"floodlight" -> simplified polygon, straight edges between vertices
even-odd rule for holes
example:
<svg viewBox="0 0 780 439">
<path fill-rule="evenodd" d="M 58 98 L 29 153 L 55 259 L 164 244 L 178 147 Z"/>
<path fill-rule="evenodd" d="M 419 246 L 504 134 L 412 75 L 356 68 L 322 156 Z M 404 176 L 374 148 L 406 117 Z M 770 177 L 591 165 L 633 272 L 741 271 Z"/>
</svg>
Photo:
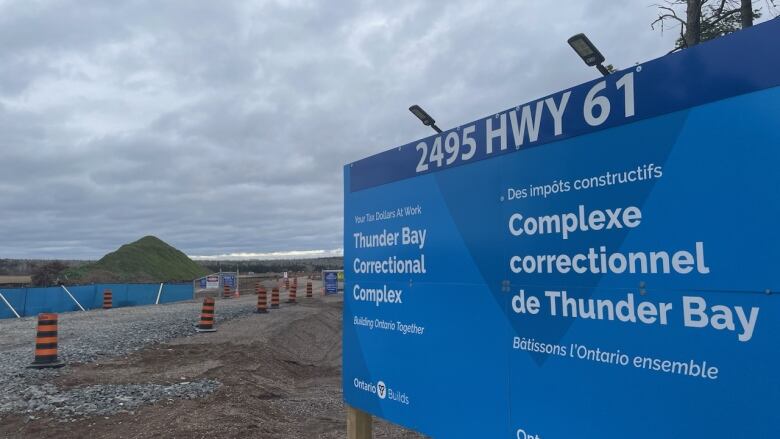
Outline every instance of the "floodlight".
<svg viewBox="0 0 780 439">
<path fill-rule="evenodd" d="M 443 131 L 437 127 L 433 118 L 418 105 L 412 105 L 408 110 L 413 113 L 425 126 L 431 126 L 437 133 L 441 133 Z"/>
<path fill-rule="evenodd" d="M 603 65 L 605 58 L 595 46 L 582 32 L 571 37 L 567 40 L 569 44 L 588 66 L 595 66 L 605 77 L 611 73 Z"/>
</svg>

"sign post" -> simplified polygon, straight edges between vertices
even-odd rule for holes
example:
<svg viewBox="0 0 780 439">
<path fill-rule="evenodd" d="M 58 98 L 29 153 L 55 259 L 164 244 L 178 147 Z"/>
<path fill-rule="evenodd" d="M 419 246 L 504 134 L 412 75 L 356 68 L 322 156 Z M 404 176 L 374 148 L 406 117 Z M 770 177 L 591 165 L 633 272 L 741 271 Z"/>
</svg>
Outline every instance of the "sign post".
<svg viewBox="0 0 780 439">
<path fill-rule="evenodd" d="M 364 411 L 348 406 L 347 407 L 347 439 L 373 439 L 372 430 L 372 416 Z"/>
<path fill-rule="evenodd" d="M 540 438 L 780 437 L 775 411 L 780 402 L 780 343 L 780 276 L 775 255 L 780 245 L 780 181 L 776 167 L 780 161 L 780 59 L 772 42 L 780 40 L 780 19 L 771 21 L 583 84 L 349 164 L 345 168 L 343 391 L 347 405 L 434 437 Z"/>
</svg>

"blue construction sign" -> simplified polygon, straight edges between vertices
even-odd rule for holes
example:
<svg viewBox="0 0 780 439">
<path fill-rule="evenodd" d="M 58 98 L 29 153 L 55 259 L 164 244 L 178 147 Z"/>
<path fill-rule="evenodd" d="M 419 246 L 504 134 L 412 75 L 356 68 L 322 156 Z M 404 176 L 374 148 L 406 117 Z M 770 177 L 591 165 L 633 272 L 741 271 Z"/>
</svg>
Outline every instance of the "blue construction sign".
<svg viewBox="0 0 780 439">
<path fill-rule="evenodd" d="M 335 271 L 323 271 L 323 283 L 325 290 L 325 294 L 334 294 L 338 293 L 338 273 Z"/>
<path fill-rule="evenodd" d="M 780 202 L 780 60 L 776 43 L 780 38 L 780 20 L 773 21 L 585 83 L 358 161 L 345 166 L 345 283 L 343 358 L 344 399 L 349 405 L 434 437 L 546 439 L 599 438 L 780 438 L 776 412 L 780 401 L 780 342 L 780 273 L 778 266 Z"/>
</svg>

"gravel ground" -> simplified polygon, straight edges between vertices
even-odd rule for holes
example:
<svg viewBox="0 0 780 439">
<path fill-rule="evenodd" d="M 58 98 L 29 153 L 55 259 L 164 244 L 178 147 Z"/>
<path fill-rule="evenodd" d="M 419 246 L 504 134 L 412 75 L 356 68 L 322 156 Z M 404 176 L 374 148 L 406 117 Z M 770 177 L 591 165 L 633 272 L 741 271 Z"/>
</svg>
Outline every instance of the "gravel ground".
<svg viewBox="0 0 780 439">
<path fill-rule="evenodd" d="M 0 320 L 0 438 L 104 438 L 149 439 L 162 437 L 183 438 L 343 438 L 346 434 L 346 415 L 341 392 L 342 328 L 343 299 L 340 295 L 307 299 L 299 295 L 299 305 L 286 305 L 287 294 L 282 293 L 282 307 L 267 314 L 255 314 L 256 295 L 216 301 L 216 332 L 197 334 L 194 329 L 202 303 L 193 301 L 175 304 L 59 314 L 60 359 L 67 363 L 63 369 L 35 370 L 25 368 L 33 359 L 36 319 Z M 422 438 L 418 434 L 378 419 L 374 422 L 374 438 Z"/>
<path fill-rule="evenodd" d="M 197 398 L 213 392 L 220 384 L 213 380 L 201 380 L 164 385 L 141 384 L 116 386 L 99 384 L 63 390 L 52 384 L 57 378 L 68 373 L 69 366 L 80 363 L 99 363 L 102 359 L 125 356 L 147 346 L 194 334 L 202 302 L 188 301 L 171 304 L 64 313 L 59 314 L 59 359 L 67 364 L 63 369 L 26 369 L 33 359 L 37 317 L 0 320 L 0 382 L 0 416 L 11 413 L 24 414 L 33 419 L 47 412 L 63 420 L 87 416 L 104 416 L 119 412 L 129 412 L 145 404 L 151 404 L 161 400 Z M 216 325 L 252 313 L 255 296 L 247 296 L 240 299 L 218 300 L 216 306 Z"/>
</svg>

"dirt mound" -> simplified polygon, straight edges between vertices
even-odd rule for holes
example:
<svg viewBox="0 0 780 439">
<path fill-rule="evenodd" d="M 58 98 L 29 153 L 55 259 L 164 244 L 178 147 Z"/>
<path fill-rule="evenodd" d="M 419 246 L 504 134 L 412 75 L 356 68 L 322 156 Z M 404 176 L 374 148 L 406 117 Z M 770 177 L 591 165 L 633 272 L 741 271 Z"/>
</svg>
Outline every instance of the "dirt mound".
<svg viewBox="0 0 780 439">
<path fill-rule="evenodd" d="M 182 252 L 154 236 L 147 236 L 136 241 L 122 246 L 117 250 L 106 255 L 96 262 L 69 269 L 64 273 L 68 283 L 131 282 L 135 283 L 145 282 L 189 281 L 207 274 L 207 270 L 190 259 Z"/>
<path fill-rule="evenodd" d="M 269 344 L 276 353 L 277 358 L 304 365 L 316 365 L 322 367 L 341 368 L 342 336 L 342 329 L 341 320 L 342 310 L 340 304 L 329 304 L 324 310 L 308 318 L 293 321 L 282 331 L 274 334 L 270 337 Z"/>
</svg>

